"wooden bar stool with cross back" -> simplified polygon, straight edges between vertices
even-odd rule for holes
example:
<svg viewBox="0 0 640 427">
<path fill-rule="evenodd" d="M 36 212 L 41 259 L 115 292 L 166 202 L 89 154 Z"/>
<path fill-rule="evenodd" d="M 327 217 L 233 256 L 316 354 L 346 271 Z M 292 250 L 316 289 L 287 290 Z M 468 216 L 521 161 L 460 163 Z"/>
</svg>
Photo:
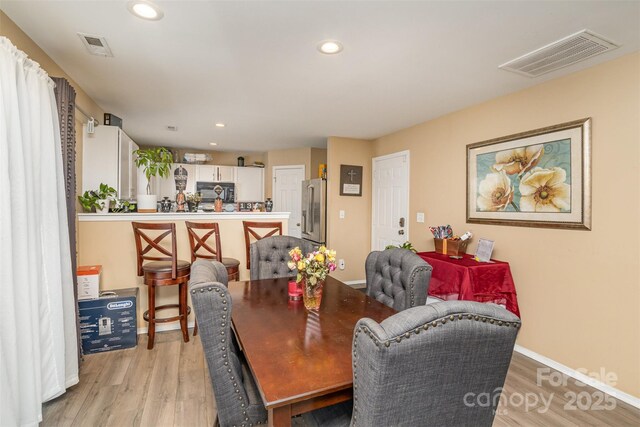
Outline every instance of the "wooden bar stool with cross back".
<svg viewBox="0 0 640 427">
<path fill-rule="evenodd" d="M 244 232 L 246 248 L 246 265 L 247 269 L 250 269 L 250 244 L 261 239 L 275 235 L 282 235 L 282 222 L 259 222 L 243 221 Z"/>
<path fill-rule="evenodd" d="M 228 276 L 228 281 L 235 281 L 239 280 L 239 267 L 240 261 L 234 258 L 223 257 L 220 239 L 220 235 L 218 223 L 199 223 L 184 221 L 188 231 L 191 253 L 191 260 L 192 264 L 198 258 L 217 261 L 222 263 L 226 268 Z M 194 336 L 197 335 L 198 327 L 196 322 L 194 328 Z"/>
<path fill-rule="evenodd" d="M 132 222 L 136 244 L 137 254 L 137 270 L 138 276 L 144 276 L 144 282 L 148 287 L 148 304 L 149 308 L 142 317 L 149 323 L 148 332 L 148 349 L 152 349 L 154 345 L 156 323 L 170 322 L 179 320 L 184 341 L 189 342 L 187 319 L 191 310 L 187 303 L 187 287 L 190 275 L 190 262 L 177 259 L 176 227 L 174 223 L 151 224 L 147 223 Z M 157 286 L 170 286 L 179 285 L 179 299 L 178 304 L 167 304 L 159 306 L 155 305 Z M 156 311 L 178 308 L 179 315 L 165 318 L 156 318 Z M 166 236 L 170 236 L 169 245 L 161 243 Z M 151 253 L 160 252 L 156 256 Z M 143 240 L 146 245 L 143 249 Z"/>
</svg>

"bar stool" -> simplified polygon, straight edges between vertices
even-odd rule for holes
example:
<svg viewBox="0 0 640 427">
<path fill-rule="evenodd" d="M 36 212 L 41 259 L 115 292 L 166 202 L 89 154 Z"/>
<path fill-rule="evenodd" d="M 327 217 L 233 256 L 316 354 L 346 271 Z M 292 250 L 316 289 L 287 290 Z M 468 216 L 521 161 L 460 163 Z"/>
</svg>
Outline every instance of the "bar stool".
<svg viewBox="0 0 640 427">
<path fill-rule="evenodd" d="M 246 248 L 246 263 L 247 269 L 250 269 L 250 246 L 252 242 L 252 237 L 255 241 L 275 235 L 282 235 L 282 222 L 259 222 L 243 221 L 244 232 Z M 261 234 L 257 233 L 261 230 Z"/>
<path fill-rule="evenodd" d="M 184 221 L 188 231 L 191 253 L 191 262 L 194 263 L 199 258 L 221 262 L 227 270 L 228 281 L 235 281 L 239 280 L 239 260 L 234 258 L 222 257 L 221 243 L 218 223 L 197 223 Z M 210 245 L 207 241 L 212 236 L 215 243 L 215 248 Z M 198 325 L 196 320 L 194 328 L 194 337 L 198 332 Z M 208 230 L 208 232 L 201 234 L 195 230 Z"/>
<path fill-rule="evenodd" d="M 227 270 L 228 278 L 229 281 L 235 281 L 239 280 L 239 267 L 240 261 L 234 258 L 223 257 L 221 248 L 219 227 L 217 223 L 197 223 L 185 221 L 189 237 L 191 252 L 191 263 L 199 258 L 211 260 L 215 260 L 222 263 Z M 215 248 L 206 242 L 212 235 L 214 239 Z M 196 230 L 209 230 L 200 236 Z"/>
<path fill-rule="evenodd" d="M 148 334 L 148 349 L 152 349 L 154 345 L 156 323 L 163 323 L 179 320 L 185 343 L 189 341 L 187 318 L 191 310 L 187 303 L 187 286 L 190 275 L 190 262 L 177 259 L 176 229 L 174 223 L 151 224 L 147 223 L 132 222 L 137 252 L 137 270 L 138 276 L 144 276 L 144 282 L 148 287 L 148 302 L 149 308 L 143 315 L 144 320 L 149 323 Z M 170 286 L 179 285 L 179 303 L 155 306 L 156 286 Z M 156 318 L 156 311 L 178 307 L 179 315 L 166 318 Z M 161 231 L 159 235 L 151 236 L 143 230 L 156 231 Z M 161 244 L 162 240 L 170 235 L 169 245 Z M 152 250 L 161 253 L 157 255 L 149 254 Z M 143 249 L 143 239 L 146 245 Z"/>
</svg>

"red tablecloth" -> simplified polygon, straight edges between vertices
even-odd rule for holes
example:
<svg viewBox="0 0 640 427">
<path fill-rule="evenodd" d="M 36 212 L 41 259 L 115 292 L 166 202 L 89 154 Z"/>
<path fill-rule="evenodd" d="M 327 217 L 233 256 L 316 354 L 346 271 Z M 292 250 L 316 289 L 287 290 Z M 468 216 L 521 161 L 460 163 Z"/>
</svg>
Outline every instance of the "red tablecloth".
<svg viewBox="0 0 640 427">
<path fill-rule="evenodd" d="M 461 259 L 454 259 L 442 254 L 434 252 L 421 252 L 417 254 L 433 267 L 432 275 L 429 286 L 428 294 L 446 300 L 466 300 L 482 302 L 493 302 L 504 306 L 510 311 L 520 317 L 515 286 L 508 262 L 494 260 L 490 263 L 483 263 L 475 261 L 471 255 L 466 255 Z"/>
</svg>

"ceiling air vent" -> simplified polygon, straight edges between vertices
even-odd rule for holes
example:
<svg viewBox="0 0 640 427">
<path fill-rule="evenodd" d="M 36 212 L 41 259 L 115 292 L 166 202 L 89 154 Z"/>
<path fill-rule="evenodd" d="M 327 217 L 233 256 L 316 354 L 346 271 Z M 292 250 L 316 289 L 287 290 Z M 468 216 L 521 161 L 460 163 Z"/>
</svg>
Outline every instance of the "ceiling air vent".
<svg viewBox="0 0 640 427">
<path fill-rule="evenodd" d="M 91 35 L 82 33 L 77 33 L 80 38 L 90 54 L 99 56 L 103 56 L 114 57 L 105 38 L 100 36 Z"/>
<path fill-rule="evenodd" d="M 574 64 L 592 57 L 620 47 L 620 46 L 588 30 L 583 30 L 531 52 L 520 57 L 500 65 L 499 68 L 530 77 L 536 77 Z"/>
</svg>

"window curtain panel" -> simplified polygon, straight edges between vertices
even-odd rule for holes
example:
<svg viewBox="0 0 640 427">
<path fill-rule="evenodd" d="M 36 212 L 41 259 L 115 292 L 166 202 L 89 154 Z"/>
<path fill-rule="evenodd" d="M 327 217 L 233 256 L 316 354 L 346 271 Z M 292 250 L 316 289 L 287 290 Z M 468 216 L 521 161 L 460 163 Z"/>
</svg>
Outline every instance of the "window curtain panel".
<svg viewBox="0 0 640 427">
<path fill-rule="evenodd" d="M 55 87 L 54 92 L 56 100 L 58 117 L 60 125 L 61 147 L 65 187 L 66 207 L 70 246 L 74 300 L 77 305 L 77 268 L 76 237 L 76 145 L 75 118 L 76 94 L 75 90 L 65 78 L 52 77 Z M 76 309 L 76 330 L 78 337 L 78 355 L 80 361 L 81 353 L 81 348 L 79 322 L 79 313 Z"/>
<path fill-rule="evenodd" d="M 5 37 L 0 37 L 0 296 L 2 307 L 0 311 L 0 412 L 2 425 L 37 425 L 42 418 L 42 403 L 64 393 L 66 388 L 78 382 L 77 335 L 75 325 L 75 309 L 60 136 L 53 82 L 37 63 L 30 60 Z"/>
</svg>

